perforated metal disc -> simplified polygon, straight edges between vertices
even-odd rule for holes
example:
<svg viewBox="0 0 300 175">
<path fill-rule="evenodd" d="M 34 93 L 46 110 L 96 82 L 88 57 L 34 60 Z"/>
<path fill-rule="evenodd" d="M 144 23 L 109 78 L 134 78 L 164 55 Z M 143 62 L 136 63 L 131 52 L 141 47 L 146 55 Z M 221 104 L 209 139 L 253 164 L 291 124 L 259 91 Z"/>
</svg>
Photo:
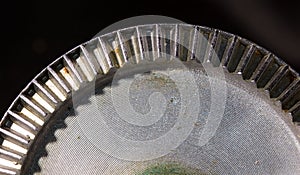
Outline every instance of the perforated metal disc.
<svg viewBox="0 0 300 175">
<path fill-rule="evenodd" d="M 173 173 L 192 174 L 300 174 L 300 133 L 298 123 L 300 119 L 300 84 L 298 74 L 282 61 L 270 52 L 240 37 L 221 31 L 204 27 L 181 24 L 152 24 L 127 28 L 98 37 L 71 50 L 44 69 L 18 96 L 1 120 L 0 173 L 5 174 L 98 174 L 116 175 L 155 174 L 163 174 L 163 169 L 172 169 Z"/>
</svg>

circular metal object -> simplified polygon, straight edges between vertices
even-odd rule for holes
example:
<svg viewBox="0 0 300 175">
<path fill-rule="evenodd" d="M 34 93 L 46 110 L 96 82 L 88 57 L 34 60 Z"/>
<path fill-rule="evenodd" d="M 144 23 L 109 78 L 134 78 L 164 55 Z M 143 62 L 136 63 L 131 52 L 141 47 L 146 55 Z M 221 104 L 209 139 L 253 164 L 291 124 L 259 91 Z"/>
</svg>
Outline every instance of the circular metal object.
<svg viewBox="0 0 300 175">
<path fill-rule="evenodd" d="M 1 120 L 0 172 L 4 174 L 140 174 L 156 169 L 190 169 L 191 174 L 267 174 L 299 174 L 300 170 L 299 121 L 300 123 L 300 84 L 298 74 L 285 63 L 270 52 L 243 38 L 215 29 L 184 24 L 151 24 L 122 29 L 93 39 L 71 50 L 45 68 L 18 96 Z M 207 138 L 199 133 L 208 128 L 210 114 L 213 109 L 222 113 L 222 118 L 213 121 L 218 124 L 215 130 L 210 128 L 212 135 Z M 222 70 L 223 79 L 215 82 L 215 87 L 211 88 L 212 82 L 209 72 L 216 69 Z M 93 107 L 101 111 L 101 117 L 97 115 L 79 116 L 80 112 L 93 112 Z M 145 119 L 134 116 L 135 112 L 145 115 Z M 191 120 L 185 120 L 184 116 L 191 116 Z M 167 135 L 163 139 L 159 141 L 160 135 Z M 110 129 L 114 131 L 110 135 L 106 133 Z M 117 138 L 126 138 L 117 143 Z M 193 103 L 183 104 L 192 99 Z M 107 126 L 101 124 L 101 118 Z M 114 133 L 119 137 L 110 137 Z M 223 104 L 222 96 L 226 97 Z M 96 106 L 91 106 L 94 101 Z M 218 116 L 215 112 L 212 116 Z"/>
</svg>

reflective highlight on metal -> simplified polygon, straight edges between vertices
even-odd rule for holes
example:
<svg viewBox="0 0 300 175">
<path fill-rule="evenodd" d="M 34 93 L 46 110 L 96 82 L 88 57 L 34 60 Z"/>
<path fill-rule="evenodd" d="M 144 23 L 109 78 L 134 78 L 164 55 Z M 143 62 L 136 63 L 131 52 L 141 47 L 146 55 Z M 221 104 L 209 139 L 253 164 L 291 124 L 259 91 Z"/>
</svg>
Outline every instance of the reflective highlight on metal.
<svg viewBox="0 0 300 175">
<path fill-rule="evenodd" d="M 201 156 L 210 162 L 215 156 L 221 167 L 214 165 L 209 166 L 201 160 L 197 163 L 202 164 L 201 172 L 210 173 L 236 173 L 245 172 L 278 173 L 280 168 L 285 170 L 290 168 L 289 173 L 300 173 L 299 157 L 300 153 L 299 146 L 300 133 L 298 124 L 300 123 L 300 86 L 299 75 L 292 68 L 270 52 L 243 38 L 218 30 L 205 27 L 182 24 L 156 24 L 150 25 L 136 26 L 124 29 L 102 36 L 93 39 L 73 49 L 49 65 L 29 83 L 12 104 L 1 120 L 0 174 L 32 174 L 39 171 L 43 174 L 51 173 L 44 170 L 47 158 L 46 145 L 53 141 L 55 145 L 54 131 L 58 129 L 57 135 L 62 136 L 63 128 L 68 128 L 64 122 L 68 115 L 72 115 L 71 91 L 82 91 L 89 82 L 96 81 L 98 85 L 105 86 L 111 79 L 115 71 L 123 67 L 126 62 L 131 62 L 137 66 L 145 58 L 155 59 L 156 55 L 148 55 L 147 49 L 177 56 L 185 65 L 193 70 L 195 76 L 204 76 L 201 72 L 201 63 L 223 68 L 229 84 L 229 95 L 238 95 L 230 101 L 226 105 L 229 109 L 240 101 L 246 103 L 248 99 L 251 104 L 259 110 L 267 110 L 266 116 L 273 114 L 280 117 L 274 117 L 274 122 L 269 118 L 249 122 L 250 129 L 261 126 L 266 128 L 256 128 L 267 133 L 274 132 L 266 137 L 261 137 L 262 139 L 278 137 L 278 147 L 283 146 L 279 143 L 281 138 L 286 143 L 290 143 L 290 150 L 276 154 L 272 158 L 278 158 L 277 163 L 270 162 L 259 167 L 262 163 L 262 156 L 253 161 L 253 165 L 258 166 L 257 170 L 249 170 L 224 155 L 235 156 L 233 152 L 224 152 L 219 155 L 216 150 L 222 150 L 220 146 L 207 155 L 200 151 L 195 151 L 193 139 L 186 141 L 193 143 L 184 148 L 180 148 L 177 155 L 168 159 L 177 160 L 176 156 L 182 156 L 181 163 L 185 164 L 190 157 L 191 166 L 196 166 L 197 158 L 192 155 Z M 226 128 L 230 128 L 228 118 L 224 118 L 218 131 L 215 140 L 222 139 L 222 133 L 226 132 Z M 175 41 L 183 40 L 190 48 L 182 47 L 175 42 L 160 39 L 165 33 L 161 33 L 165 31 L 167 35 L 174 35 Z M 224 116 L 239 116 L 243 115 L 253 117 L 256 113 L 246 113 L 247 109 L 241 109 L 241 113 L 236 114 L 229 110 Z M 261 147 L 264 151 L 270 148 L 263 148 L 267 140 L 253 140 L 248 143 L 253 143 L 253 147 Z M 274 168 L 271 164 L 278 166 L 285 154 L 291 162 L 284 167 Z M 122 165 L 126 168 L 130 167 L 147 169 L 146 165 L 137 164 Z M 235 144 L 235 136 L 229 136 L 233 138 L 228 145 L 224 145 L 226 149 Z M 176 33 L 160 29 L 166 26 L 176 29 Z M 257 96 L 268 104 L 254 104 Z M 150 32 L 149 38 L 140 38 L 141 32 Z M 212 47 L 215 51 L 218 57 L 210 57 Z M 245 147 L 236 148 L 236 152 L 243 156 L 238 150 L 246 151 Z M 197 33 L 202 33 L 206 40 L 201 40 Z M 272 106 L 272 110 L 264 108 L 260 109 L 260 106 L 268 106 Z M 141 55 L 132 60 L 126 59 L 134 55 Z M 239 137 L 252 138 L 251 133 Z M 273 130 L 267 126 L 272 124 L 277 127 Z M 241 90 L 253 93 L 247 96 Z M 187 149 L 196 153 L 188 153 L 182 149 Z M 239 121 L 239 117 L 233 118 L 234 123 Z M 77 161 L 65 159 L 67 165 L 69 161 Z M 108 174 L 114 174 L 110 171 L 104 171 Z M 184 160 L 184 153 L 189 157 Z M 124 172 L 116 168 L 116 172 Z M 52 142 L 48 149 L 53 148 Z M 195 79 L 201 82 L 201 77 Z M 203 150 L 209 152 L 209 147 Z M 159 40 L 160 45 L 154 44 Z M 279 131 L 283 127 L 286 131 Z M 247 161 L 239 157 L 240 161 Z M 111 36 L 117 39 L 112 41 Z M 249 151 L 255 152 L 258 148 Z M 40 159 L 41 166 L 37 165 Z M 174 103 L 175 97 L 170 102 Z M 271 150 L 277 149 L 276 145 Z M 237 89 L 230 85 L 236 85 Z M 265 121 L 265 125 L 259 125 Z M 244 171 L 235 168 L 246 169 Z M 221 154 L 225 157 L 223 161 Z M 57 125 L 58 121 L 62 124 Z"/>
</svg>

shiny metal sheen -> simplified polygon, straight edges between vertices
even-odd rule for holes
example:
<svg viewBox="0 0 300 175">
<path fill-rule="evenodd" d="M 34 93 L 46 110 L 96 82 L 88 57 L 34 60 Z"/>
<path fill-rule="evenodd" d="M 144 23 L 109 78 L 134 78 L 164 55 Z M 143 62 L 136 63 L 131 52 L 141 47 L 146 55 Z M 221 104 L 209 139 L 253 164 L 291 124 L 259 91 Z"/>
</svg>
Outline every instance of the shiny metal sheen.
<svg viewBox="0 0 300 175">
<path fill-rule="evenodd" d="M 251 42 L 238 36 L 218 30 L 205 27 L 182 24 L 151 24 L 123 29 L 93 39 L 73 49 L 52 63 L 33 79 L 16 99 L 1 120 L 0 173 L 5 174 L 73 174 L 133 174 L 147 168 L 150 165 L 163 162 L 174 162 L 198 169 L 207 174 L 300 174 L 300 130 L 299 126 L 300 118 L 300 86 L 299 75 L 289 66 L 270 52 Z M 152 139 L 163 133 L 173 125 L 178 113 L 177 106 L 181 103 L 177 88 L 161 74 L 164 70 L 154 70 L 147 74 L 140 74 L 130 92 L 132 97 L 132 104 L 138 112 L 144 113 L 148 111 L 147 104 L 142 104 L 148 99 L 149 94 L 159 90 L 170 101 L 166 101 L 167 110 L 166 115 L 169 120 L 165 123 L 159 120 L 155 126 L 150 126 L 147 134 L 145 130 L 130 126 L 120 120 L 114 119 L 115 114 L 109 110 L 112 105 L 109 100 L 111 92 L 115 86 L 109 86 L 117 70 L 121 69 L 126 63 L 132 61 L 137 69 L 141 64 L 141 59 L 149 56 L 147 52 L 149 48 L 153 51 L 172 54 L 179 57 L 188 70 L 180 69 L 173 69 L 181 75 L 186 71 L 192 72 L 196 80 L 199 91 L 201 103 L 199 107 L 200 114 L 191 135 L 174 151 L 160 158 L 148 161 L 124 161 L 108 155 L 97 149 L 81 131 L 74 111 L 89 107 L 89 98 L 85 93 L 90 82 L 96 79 L 96 98 L 99 102 L 99 109 L 106 112 L 108 124 L 115 128 L 115 132 L 126 138 L 134 140 L 143 140 Z M 208 78 L 202 64 L 214 67 L 223 67 L 227 88 L 227 93 L 225 111 L 220 125 L 214 137 L 204 146 L 197 146 L 198 131 L 203 129 L 211 95 Z M 166 48 L 170 43 L 160 37 L 160 28 L 166 26 L 176 29 L 175 40 L 184 39 L 192 52 L 185 51 L 173 41 L 169 48 L 175 48 L 174 50 Z M 82 99 L 82 103 L 74 109 L 72 102 L 72 91 L 76 91 L 78 96 Z M 141 38 L 140 33 L 145 29 L 152 29 L 153 37 Z M 195 41 L 199 39 L 198 32 L 203 34 L 206 40 L 202 42 L 200 49 L 196 48 Z M 213 60 L 210 56 L 213 47 L 220 60 Z M 120 86 L 131 78 L 124 75 L 119 81 Z M 129 61 L 130 55 L 137 55 L 141 53 L 141 58 Z M 120 45 L 116 45 L 108 39 L 113 35 Z M 126 72 L 131 75 L 139 75 L 132 68 Z M 160 63 L 166 65 L 171 63 L 165 60 Z M 123 42 L 123 38 L 131 38 L 128 42 Z M 158 44 L 150 47 L 146 42 Z"/>
</svg>

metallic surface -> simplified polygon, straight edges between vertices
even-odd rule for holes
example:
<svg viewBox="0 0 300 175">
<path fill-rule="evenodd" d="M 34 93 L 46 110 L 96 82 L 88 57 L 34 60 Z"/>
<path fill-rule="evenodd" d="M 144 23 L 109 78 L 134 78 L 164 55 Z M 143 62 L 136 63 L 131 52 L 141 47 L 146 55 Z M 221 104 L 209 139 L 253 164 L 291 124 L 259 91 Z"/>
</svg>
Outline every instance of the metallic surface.
<svg viewBox="0 0 300 175">
<path fill-rule="evenodd" d="M 111 92 L 115 87 L 110 85 L 114 72 L 124 65 L 127 60 L 128 53 L 134 54 L 141 53 L 145 54 L 134 61 L 135 66 L 139 67 L 139 59 L 144 58 L 148 47 L 145 47 L 143 38 L 137 37 L 131 45 L 126 42 L 122 42 L 122 34 L 127 32 L 138 37 L 145 28 L 150 28 L 157 37 L 153 37 L 151 41 L 155 46 L 154 39 L 159 39 L 159 29 L 165 24 L 153 25 L 132 27 L 94 39 L 74 49 L 63 56 L 50 65 L 43 71 L 22 91 L 3 118 L 1 122 L 1 159 L 7 160 L 8 164 L 0 164 L 0 171 L 4 174 L 62 174 L 119 174 L 130 174 L 139 172 L 156 163 L 174 162 L 198 169 L 205 173 L 218 174 L 299 174 L 300 161 L 299 128 L 297 124 L 300 120 L 300 84 L 298 74 L 287 65 L 271 53 L 256 45 L 237 36 L 209 28 L 181 24 L 167 25 L 177 31 L 175 39 L 179 39 L 183 33 L 187 33 L 186 42 L 193 53 L 181 52 L 179 48 L 174 54 L 166 48 L 163 40 L 154 47 L 178 56 L 195 78 L 199 89 L 200 101 L 198 121 L 191 134 L 176 150 L 158 159 L 143 162 L 125 161 L 109 156 L 98 149 L 87 139 L 80 129 L 72 104 L 71 97 L 72 90 L 78 91 L 78 95 L 82 94 L 83 103 L 74 110 L 89 108 L 89 104 L 85 102 L 90 97 L 84 97 L 87 85 L 96 78 L 96 99 L 102 104 L 98 106 L 101 111 L 110 111 L 111 104 L 109 100 Z M 150 94 L 158 90 L 169 100 L 165 101 L 167 108 L 165 115 L 167 122 L 158 121 L 152 128 L 153 132 L 146 133 L 143 129 L 138 129 L 114 119 L 115 115 L 113 111 L 105 114 L 108 123 L 122 136 L 134 140 L 152 139 L 169 129 L 173 124 L 178 112 L 176 108 L 181 102 L 176 87 L 161 74 L 166 70 L 154 71 L 147 74 L 140 74 L 131 88 L 131 103 L 138 112 L 144 113 L 150 110 L 144 102 L 148 100 Z M 205 71 L 200 63 L 223 67 L 227 86 L 227 96 L 224 116 L 214 137 L 204 146 L 197 146 L 198 131 L 203 130 L 202 123 L 206 122 L 207 113 L 209 109 L 211 92 Z M 208 46 L 195 49 L 198 31 L 206 37 Z M 108 38 L 113 35 L 117 37 L 117 41 L 121 43 L 120 47 L 111 44 Z M 220 60 L 211 60 L 211 48 L 214 48 Z M 120 87 L 128 81 L 126 77 L 118 82 Z M 182 75 L 186 70 L 178 68 L 173 70 Z M 29 132 L 12 129 L 16 125 Z M 113 48 L 113 54 L 108 51 L 109 46 Z M 170 64 L 167 60 L 161 64 Z"/>
</svg>

